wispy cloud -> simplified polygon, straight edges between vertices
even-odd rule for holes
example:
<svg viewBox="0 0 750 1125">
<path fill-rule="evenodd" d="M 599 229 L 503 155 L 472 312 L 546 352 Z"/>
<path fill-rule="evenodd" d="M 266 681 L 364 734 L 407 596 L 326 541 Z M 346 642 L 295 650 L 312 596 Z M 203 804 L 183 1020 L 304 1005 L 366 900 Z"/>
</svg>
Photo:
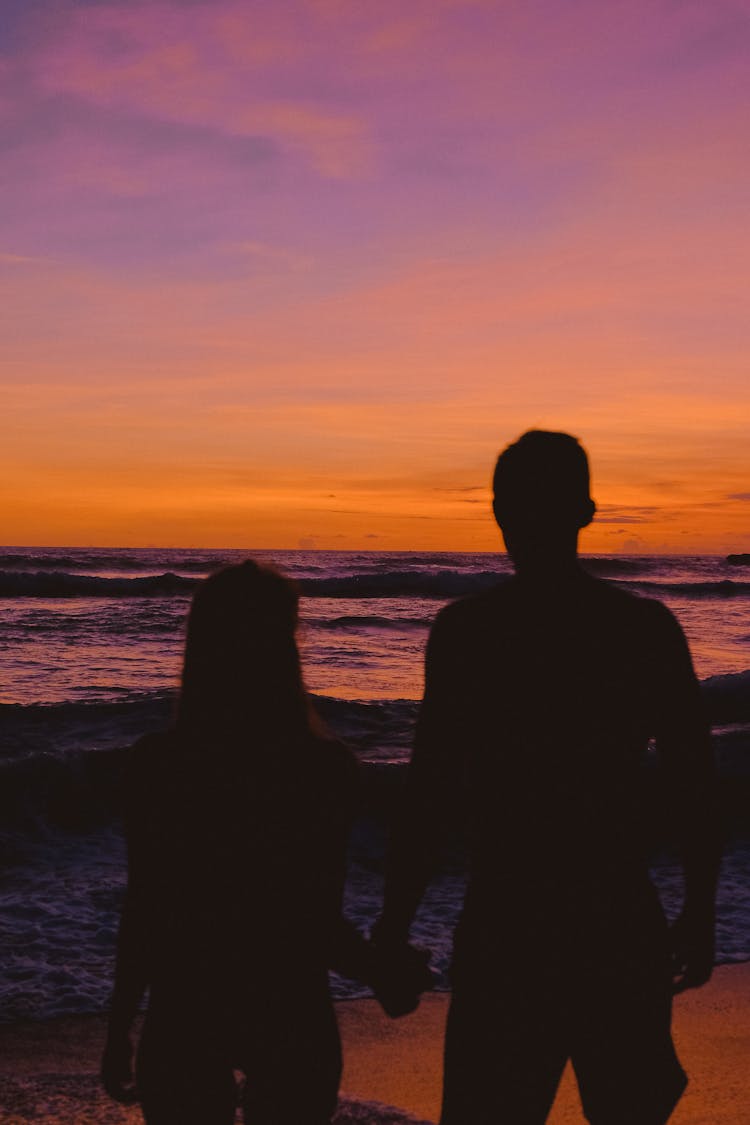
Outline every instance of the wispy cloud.
<svg viewBox="0 0 750 1125">
<path fill-rule="evenodd" d="M 674 515 L 667 509 L 657 506 L 622 506 L 605 504 L 598 508 L 595 518 L 596 522 L 603 524 L 629 524 L 650 523 L 670 518 Z"/>
<path fill-rule="evenodd" d="M 46 264 L 51 260 L 34 256 L 3 252 L 0 252 L 0 263 L 12 266 L 20 266 L 31 265 Z"/>
<path fill-rule="evenodd" d="M 310 270 L 314 264 L 314 260 L 311 255 L 306 255 L 292 249 L 281 246 L 270 245 L 255 241 L 243 241 L 224 245 L 220 248 L 226 254 L 239 256 L 250 263 L 255 263 L 260 269 L 269 267 L 281 269 L 285 272 L 302 272 Z"/>
<path fill-rule="evenodd" d="M 488 491 L 486 487 L 480 486 L 459 486 L 455 487 L 441 486 L 435 486 L 434 491 L 451 494 L 452 493 L 473 493 L 480 492 L 484 494 Z"/>
<path fill-rule="evenodd" d="M 305 49 L 292 24 L 277 30 L 264 42 L 263 31 L 252 24 L 246 7 L 239 5 L 132 4 L 78 9 L 53 40 L 38 51 L 31 62 L 37 87 L 47 93 L 73 95 L 83 103 L 138 112 L 145 120 L 168 121 L 200 127 L 240 138 L 268 138 L 303 158 L 321 175 L 334 178 L 357 177 L 367 172 L 374 151 L 364 120 L 329 99 L 312 96 L 303 81 L 294 97 L 270 93 L 276 82 L 266 80 L 266 63 L 283 72 L 285 63 L 296 64 Z"/>
</svg>

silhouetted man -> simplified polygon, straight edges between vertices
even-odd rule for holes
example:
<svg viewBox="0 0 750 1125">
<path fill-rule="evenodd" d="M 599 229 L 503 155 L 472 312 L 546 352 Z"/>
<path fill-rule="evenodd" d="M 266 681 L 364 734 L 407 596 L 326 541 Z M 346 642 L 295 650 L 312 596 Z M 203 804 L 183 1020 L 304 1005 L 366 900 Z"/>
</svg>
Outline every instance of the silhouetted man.
<svg viewBox="0 0 750 1125">
<path fill-rule="evenodd" d="M 587 1119 L 594 1125 L 663 1125 L 684 1089 L 686 1078 L 674 1052 L 670 1030 L 672 992 L 704 984 L 712 972 L 715 886 L 718 861 L 714 769 L 697 683 L 682 630 L 666 607 L 586 575 L 577 562 L 577 537 L 594 516 L 585 451 L 569 434 L 531 431 L 501 453 L 494 476 L 494 511 L 516 571 L 514 578 L 441 610 L 427 648 L 425 689 L 403 811 L 391 843 L 383 915 L 375 930 L 377 944 L 397 957 L 435 863 L 441 829 L 461 803 L 469 834 L 470 874 L 464 909 L 455 937 L 452 999 L 447 1029 L 442 1125 L 540 1125 L 546 1120 L 567 1058 L 573 1062 Z M 646 750 L 654 738 L 669 808 L 681 842 L 686 881 L 684 909 L 670 932 L 645 864 Z"/>
</svg>

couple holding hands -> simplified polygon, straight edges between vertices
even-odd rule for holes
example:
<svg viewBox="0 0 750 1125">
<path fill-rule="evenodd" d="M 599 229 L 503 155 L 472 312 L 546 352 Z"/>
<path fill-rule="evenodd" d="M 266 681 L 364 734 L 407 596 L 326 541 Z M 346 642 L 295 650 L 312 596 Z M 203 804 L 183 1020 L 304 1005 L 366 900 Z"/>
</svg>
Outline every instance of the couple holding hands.
<svg viewBox="0 0 750 1125">
<path fill-rule="evenodd" d="M 577 561 L 578 532 L 593 519 L 587 458 L 576 438 L 531 430 L 499 455 L 494 478 L 494 511 L 516 570 L 515 577 L 439 612 L 427 646 L 425 690 L 407 782 L 391 829 L 383 910 L 368 943 L 342 915 L 346 843 L 357 799 L 357 767 L 349 750 L 325 734 L 305 693 L 295 637 L 298 597 L 290 582 L 248 560 L 202 582 L 191 606 L 176 722 L 169 732 L 144 737 L 130 752 L 123 785 L 129 869 L 102 1077 L 107 1091 L 119 1101 L 139 1101 L 147 1125 L 230 1125 L 236 1113 L 235 1070 L 244 1072 L 243 1109 L 247 1125 L 328 1125 L 335 1111 L 341 1070 L 339 1035 L 326 977 L 330 968 L 368 983 L 390 1016 L 411 1012 L 432 980 L 427 954 L 409 945 L 410 925 L 439 856 L 441 837 L 459 807 L 470 855 L 468 890 L 455 938 L 441 1125 L 544 1125 L 566 1060 L 572 1059 L 587 1120 L 594 1125 L 664 1125 L 687 1083 L 670 1038 L 671 996 L 708 980 L 713 962 L 714 903 L 719 853 L 714 766 L 690 656 L 680 628 L 666 607 L 587 576 Z M 663 777 L 664 809 L 682 848 L 686 898 L 680 918 L 669 928 L 648 875 L 645 852 L 646 750 L 653 739 Z M 146 988 L 149 998 L 134 1069 L 130 1030 Z"/>
</svg>

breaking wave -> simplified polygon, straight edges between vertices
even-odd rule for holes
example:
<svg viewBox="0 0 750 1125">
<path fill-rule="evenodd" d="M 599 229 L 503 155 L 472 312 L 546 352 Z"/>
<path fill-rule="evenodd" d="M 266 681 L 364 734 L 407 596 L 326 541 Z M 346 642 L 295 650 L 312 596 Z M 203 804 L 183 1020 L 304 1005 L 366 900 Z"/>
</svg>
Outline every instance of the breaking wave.
<svg viewBox="0 0 750 1125">
<path fill-rule="evenodd" d="M 24 572 L 2 571 L 0 575 L 0 597 L 132 597 L 143 597 L 189 595 L 195 588 L 199 580 L 169 572 L 158 575 L 129 578 L 110 578 L 93 575 L 73 574 L 61 571 L 42 572 Z"/>
<path fill-rule="evenodd" d="M 498 570 L 477 570 L 467 569 L 418 570 L 400 569 L 321 577 L 299 577 L 296 583 L 302 594 L 310 598 L 383 598 L 414 597 L 450 599 L 484 591 L 508 579 L 508 573 Z M 171 571 L 135 577 L 69 573 L 61 570 L 41 571 L 1 570 L 0 575 L 0 597 L 101 597 L 109 598 L 188 597 L 201 579 Z M 603 559 L 584 560 L 587 571 L 609 577 L 620 584 L 646 594 L 657 596 L 679 596 L 700 599 L 750 597 L 750 583 L 731 579 L 689 582 L 654 581 L 638 577 L 643 570 L 643 563 Z"/>
</svg>

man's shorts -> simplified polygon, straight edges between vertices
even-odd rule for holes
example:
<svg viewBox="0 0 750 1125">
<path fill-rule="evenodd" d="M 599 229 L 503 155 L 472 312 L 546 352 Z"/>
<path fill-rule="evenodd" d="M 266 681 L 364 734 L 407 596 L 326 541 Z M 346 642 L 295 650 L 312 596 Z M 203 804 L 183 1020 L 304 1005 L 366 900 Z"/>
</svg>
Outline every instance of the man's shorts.
<svg viewBox="0 0 750 1125">
<path fill-rule="evenodd" d="M 592 1125 L 664 1125 L 688 1082 L 675 1053 L 671 1035 L 671 968 L 665 940 L 658 940 L 640 943 L 634 948 L 610 948 L 608 961 L 586 956 L 539 958 L 540 946 L 535 943 L 536 956 L 507 959 L 502 952 L 491 960 L 465 942 L 455 965 L 453 991 L 446 1038 L 443 1112 L 440 1125 L 497 1125 L 505 1121 L 518 1125 L 540 1125 L 547 1120 L 566 1061 L 572 1061 L 586 1118 Z"/>
</svg>

